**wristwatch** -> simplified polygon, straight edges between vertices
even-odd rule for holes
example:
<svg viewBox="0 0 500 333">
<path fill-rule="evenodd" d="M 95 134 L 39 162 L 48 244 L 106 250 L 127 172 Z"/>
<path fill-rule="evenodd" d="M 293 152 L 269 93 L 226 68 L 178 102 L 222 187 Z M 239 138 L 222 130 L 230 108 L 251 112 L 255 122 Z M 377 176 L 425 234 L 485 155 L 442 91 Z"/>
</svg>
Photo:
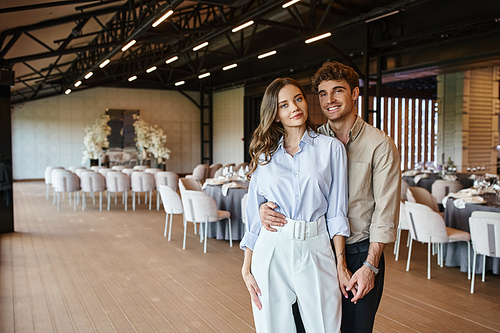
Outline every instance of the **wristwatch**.
<svg viewBox="0 0 500 333">
<path fill-rule="evenodd" d="M 367 266 L 370 270 L 372 270 L 375 275 L 375 276 L 379 273 L 379 269 L 375 267 L 367 261 L 365 260 L 363 263 L 363 265 Z"/>
</svg>

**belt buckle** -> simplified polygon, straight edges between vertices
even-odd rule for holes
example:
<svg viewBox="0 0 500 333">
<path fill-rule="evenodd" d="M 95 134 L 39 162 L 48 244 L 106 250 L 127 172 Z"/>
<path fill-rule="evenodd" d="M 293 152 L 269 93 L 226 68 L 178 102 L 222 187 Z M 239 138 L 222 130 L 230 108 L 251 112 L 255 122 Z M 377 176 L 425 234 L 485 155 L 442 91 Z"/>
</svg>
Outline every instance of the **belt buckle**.
<svg viewBox="0 0 500 333">
<path fill-rule="evenodd" d="M 304 221 L 295 221 L 294 226 L 293 235 L 293 239 L 298 240 L 304 241 L 305 240 L 306 230 L 306 222 Z"/>
</svg>

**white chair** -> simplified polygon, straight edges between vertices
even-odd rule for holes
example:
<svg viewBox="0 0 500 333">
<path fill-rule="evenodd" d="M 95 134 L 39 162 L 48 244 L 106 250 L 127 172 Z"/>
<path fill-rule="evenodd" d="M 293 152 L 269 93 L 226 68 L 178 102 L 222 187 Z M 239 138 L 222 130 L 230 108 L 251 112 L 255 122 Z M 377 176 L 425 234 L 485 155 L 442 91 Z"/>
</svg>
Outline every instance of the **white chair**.
<svg viewBox="0 0 500 333">
<path fill-rule="evenodd" d="M 55 205 L 57 200 L 57 197 L 55 191 L 55 182 L 54 184 L 55 175 L 58 173 L 71 173 L 70 171 L 63 168 L 55 168 L 53 169 L 52 169 L 50 178 L 51 178 L 53 194 L 53 205 Z M 64 197 L 64 191 L 63 193 L 63 199 Z"/>
<path fill-rule="evenodd" d="M 410 186 L 409 185 L 404 179 L 401 179 L 401 198 L 403 201 L 407 201 L 407 191 Z"/>
<path fill-rule="evenodd" d="M 411 235 L 409 231 L 409 224 L 407 218 L 405 205 L 403 201 L 400 201 L 400 206 L 399 221 L 397 229 L 396 239 L 394 247 L 395 261 L 398 261 L 399 257 L 399 253 L 401 238 L 401 230 L 408 230 L 407 244 L 407 248 L 409 246 Z"/>
<path fill-rule="evenodd" d="M 247 223 L 246 212 L 246 207 L 247 203 L 248 193 L 245 193 L 243 197 L 242 196 L 241 205 L 242 219 L 242 223 L 245 224 L 245 231 L 249 231 L 249 228 Z"/>
<path fill-rule="evenodd" d="M 209 168 L 207 178 L 214 178 L 215 176 L 215 172 L 220 168 L 222 168 L 222 164 L 218 163 L 219 164 L 213 164 L 209 166 Z"/>
<path fill-rule="evenodd" d="M 168 229 L 168 241 L 172 240 L 171 239 L 171 233 L 173 214 L 183 214 L 183 208 L 182 204 L 181 199 L 178 194 L 167 185 L 159 185 L 158 192 L 160 193 L 166 215 L 164 234 L 165 238 L 167 234 L 167 226 L 168 222 L 170 223 Z M 169 219 L 169 214 L 170 216 L 170 222 Z"/>
<path fill-rule="evenodd" d="M 102 192 L 106 190 L 106 184 L 105 177 L 101 174 L 90 171 L 87 171 L 81 174 L 80 181 L 81 188 L 82 194 L 82 211 L 84 211 L 86 207 L 86 197 L 85 193 L 91 193 L 93 200 L 93 204 L 95 204 L 95 193 L 99 191 L 99 210 L 102 211 Z"/>
<path fill-rule="evenodd" d="M 130 178 L 127 174 L 118 172 L 111 172 L 106 175 L 107 199 L 107 210 L 110 211 L 110 205 L 111 193 L 115 193 L 115 205 L 117 200 L 117 193 L 123 193 L 122 198 L 122 202 L 125 206 L 125 212 L 127 209 L 127 195 L 130 188 Z"/>
<path fill-rule="evenodd" d="M 94 172 L 94 171 L 86 169 L 76 169 L 74 173 L 79 177 L 81 178 L 81 175 L 85 172 Z"/>
<path fill-rule="evenodd" d="M 107 169 L 107 167 L 103 166 L 91 166 L 90 169 L 91 170 L 97 173 L 100 169 L 105 168 L 103 169 Z"/>
<path fill-rule="evenodd" d="M 71 166 L 67 168 L 69 169 L 68 170 L 76 174 L 76 171 L 80 169 L 88 170 L 87 168 L 82 166 L 80 167 Z"/>
<path fill-rule="evenodd" d="M 178 185 L 179 183 L 179 188 L 181 191 L 184 190 L 192 190 L 201 191 L 202 189 L 202 187 L 200 183 L 197 179 L 191 178 L 179 178 Z"/>
<path fill-rule="evenodd" d="M 190 175 L 186 175 L 185 179 L 186 178 L 193 178 L 201 182 L 203 182 L 207 177 L 209 165 L 207 164 L 198 164 L 194 169 L 192 174 Z"/>
<path fill-rule="evenodd" d="M 218 177 L 223 176 L 223 169 L 222 167 L 217 170 L 216 171 L 213 178 L 220 178 Z"/>
<path fill-rule="evenodd" d="M 126 169 L 122 169 L 121 172 L 128 175 L 130 177 L 132 173 L 138 171 L 131 168 L 124 168 Z"/>
<path fill-rule="evenodd" d="M 141 165 L 137 165 L 133 167 L 133 170 L 138 171 L 143 171 L 149 168 L 148 167 L 148 166 Z"/>
<path fill-rule="evenodd" d="M 65 170 L 64 169 L 63 167 L 55 167 L 49 166 L 47 167 L 46 167 L 44 176 L 46 185 L 46 198 L 48 201 L 49 197 L 49 187 L 51 187 L 52 183 L 52 179 L 51 174 L 52 176 L 52 170 L 57 169 Z"/>
<path fill-rule="evenodd" d="M 444 197 L 445 197 L 450 193 L 455 193 L 462 189 L 463 185 L 458 181 L 444 180 L 436 180 L 432 185 L 431 192 L 432 194 L 436 199 L 438 203 L 441 203 Z"/>
<path fill-rule="evenodd" d="M 125 166 L 121 165 L 115 165 L 114 167 L 113 165 L 111 169 L 117 171 L 121 172 L 124 168 L 125 170 Z"/>
<path fill-rule="evenodd" d="M 443 257 L 441 244 L 446 243 L 463 241 L 468 243 L 468 277 L 470 280 L 470 235 L 468 232 L 448 227 L 446 227 L 443 217 L 424 204 L 412 203 L 407 201 L 405 205 L 412 238 L 409 249 L 407 265 L 406 270 L 409 271 L 413 239 L 423 243 L 428 243 L 428 259 L 427 278 L 431 279 L 431 244 L 438 244 L 439 248 L 437 257 L 439 266 L 443 267 Z"/>
<path fill-rule="evenodd" d="M 413 203 L 417 203 L 422 204 L 427 206 L 439 214 L 439 209 L 438 204 L 436 199 L 427 189 L 420 187 L 409 187 L 407 191 L 407 201 Z"/>
<path fill-rule="evenodd" d="M 155 186 L 154 179 L 154 175 L 147 173 L 138 171 L 131 174 L 131 185 L 133 200 L 133 209 L 135 212 L 135 194 L 139 192 L 139 197 L 138 202 L 140 205 L 140 193 L 145 192 L 145 202 L 147 205 L 147 193 L 149 193 L 150 200 L 149 201 L 149 210 L 151 210 L 152 192 Z"/>
<path fill-rule="evenodd" d="M 157 191 L 157 210 L 159 210 L 160 202 L 160 201 L 163 202 L 163 200 L 159 195 L 159 194 L 158 190 L 161 185 L 166 185 L 170 187 L 174 192 L 176 192 L 178 188 L 178 179 L 179 179 L 178 175 L 174 172 L 165 171 L 165 172 L 161 171 L 163 172 L 158 172 L 156 175 L 156 179 L 155 179 Z"/>
<path fill-rule="evenodd" d="M 219 221 L 223 219 L 228 219 L 228 225 L 230 241 L 230 246 L 232 247 L 231 219 L 230 212 L 218 210 L 215 200 L 207 194 L 201 191 L 182 190 L 181 193 L 181 197 L 184 209 L 184 234 L 183 249 L 185 249 L 186 238 L 187 222 L 201 223 L 205 223 L 204 240 L 204 253 L 206 253 L 207 247 L 207 241 L 208 223 Z M 200 237 L 202 227 L 200 225 Z"/>
<path fill-rule="evenodd" d="M 475 274 L 476 260 L 477 254 L 483 255 L 482 276 L 482 282 L 485 282 L 485 276 L 486 256 L 500 258 L 500 213 L 488 212 L 474 211 L 469 219 L 470 232 L 473 248 L 473 260 L 472 271 L 471 288 L 470 292 L 474 294 Z"/>
<path fill-rule="evenodd" d="M 98 173 L 102 174 L 105 178 L 107 174 L 113 172 L 118 172 L 118 171 L 106 168 L 102 168 L 98 170 Z"/>
<path fill-rule="evenodd" d="M 54 189 L 57 197 L 57 201 L 58 211 L 60 211 L 60 199 L 61 193 L 69 193 L 69 201 L 71 205 L 71 194 L 76 193 L 78 198 L 74 198 L 74 209 L 76 212 L 76 206 L 79 200 L 80 180 L 76 175 L 69 171 L 67 172 L 59 172 L 55 173 L 53 177 Z"/>
</svg>

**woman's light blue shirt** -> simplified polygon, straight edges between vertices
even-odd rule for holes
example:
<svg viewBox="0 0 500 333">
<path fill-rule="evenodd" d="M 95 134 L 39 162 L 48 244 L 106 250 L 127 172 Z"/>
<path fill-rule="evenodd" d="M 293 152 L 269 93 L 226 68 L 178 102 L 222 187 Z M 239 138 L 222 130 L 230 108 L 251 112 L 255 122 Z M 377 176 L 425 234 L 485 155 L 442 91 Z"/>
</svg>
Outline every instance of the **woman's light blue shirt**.
<svg viewBox="0 0 500 333">
<path fill-rule="evenodd" d="M 259 214 L 259 208 L 262 203 L 272 200 L 277 206 L 276 211 L 293 220 L 314 221 L 325 215 L 329 233 L 331 238 L 337 234 L 348 237 L 350 233 L 349 223 L 347 218 L 348 202 L 348 187 L 347 158 L 345 149 L 342 143 L 337 139 L 306 131 L 299 144 L 299 150 L 293 157 L 285 151 L 282 139 L 270 162 L 265 165 L 259 165 L 252 175 L 249 187 L 246 211 L 249 231 L 246 232 L 240 244 L 240 248 L 253 250 L 262 227 Z"/>
</svg>

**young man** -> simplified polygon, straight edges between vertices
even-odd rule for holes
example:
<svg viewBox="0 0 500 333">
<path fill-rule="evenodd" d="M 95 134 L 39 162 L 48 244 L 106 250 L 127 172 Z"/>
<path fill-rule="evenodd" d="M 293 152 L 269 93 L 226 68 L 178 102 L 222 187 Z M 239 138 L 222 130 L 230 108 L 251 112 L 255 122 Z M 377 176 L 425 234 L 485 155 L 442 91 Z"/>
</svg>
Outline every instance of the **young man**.
<svg viewBox="0 0 500 333">
<path fill-rule="evenodd" d="M 383 251 L 386 244 L 394 241 L 395 235 L 394 226 L 399 216 L 399 207 L 401 179 L 399 153 L 392 140 L 386 134 L 363 121 L 357 114 L 356 102 L 359 95 L 359 77 L 353 69 L 338 62 L 326 62 L 316 73 L 312 79 L 313 90 L 318 92 L 322 111 L 329 121 L 318 129 L 319 133 L 335 137 L 345 145 L 348 157 L 349 193 L 348 216 L 352 235 L 346 239 L 345 253 L 337 254 L 337 266 L 347 263 L 350 279 L 347 283 L 340 282 L 340 287 L 344 296 L 342 306 L 342 333 L 353 332 L 357 333 L 372 332 L 376 313 L 382 296 L 385 270 Z M 287 222 L 274 210 L 274 203 L 268 202 L 260 207 L 261 222 L 268 231 L 276 230 L 271 226 L 280 226 Z M 298 329 L 300 333 L 300 323 Z"/>
</svg>

